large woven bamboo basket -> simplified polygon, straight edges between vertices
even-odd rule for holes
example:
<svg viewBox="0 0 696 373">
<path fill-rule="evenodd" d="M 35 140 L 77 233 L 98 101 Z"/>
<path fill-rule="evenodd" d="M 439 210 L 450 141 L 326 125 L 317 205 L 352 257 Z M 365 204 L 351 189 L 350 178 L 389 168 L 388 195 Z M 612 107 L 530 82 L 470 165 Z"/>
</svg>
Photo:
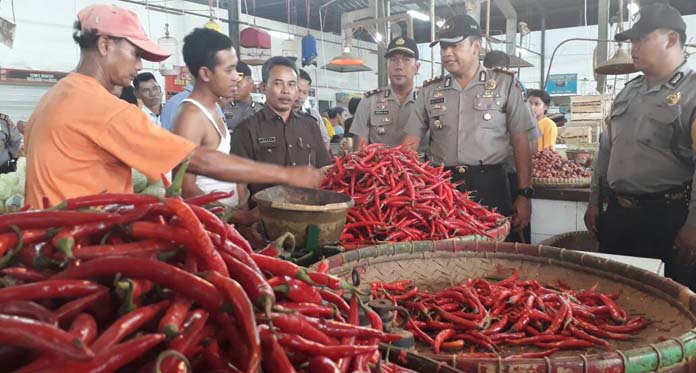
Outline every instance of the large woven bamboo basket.
<svg viewBox="0 0 696 373">
<path fill-rule="evenodd" d="M 586 289 L 599 282 L 598 292 L 611 293 L 622 291 L 618 303 L 631 314 L 642 314 L 650 320 L 650 325 L 629 341 L 611 341 L 615 351 L 611 352 L 595 349 L 563 351 L 544 359 L 504 360 L 506 355 L 522 352 L 518 350 L 502 350 L 499 358 L 478 359 L 452 355 L 428 356 L 429 348 L 420 350 L 424 355 L 446 361 L 456 368 L 468 372 L 649 372 L 653 371 L 696 372 L 696 333 L 695 327 L 696 295 L 687 288 L 671 280 L 632 266 L 574 251 L 545 246 L 479 241 L 448 240 L 444 241 L 426 241 L 379 245 L 339 254 L 328 259 L 330 272 L 348 280 L 352 270 L 356 268 L 363 281 L 392 281 L 406 278 L 414 280 L 419 289 L 442 289 L 452 284 L 465 282 L 469 278 L 504 278 L 517 269 L 521 279 L 536 279 L 543 283 L 552 283 L 560 279 L 575 289 Z"/>
</svg>

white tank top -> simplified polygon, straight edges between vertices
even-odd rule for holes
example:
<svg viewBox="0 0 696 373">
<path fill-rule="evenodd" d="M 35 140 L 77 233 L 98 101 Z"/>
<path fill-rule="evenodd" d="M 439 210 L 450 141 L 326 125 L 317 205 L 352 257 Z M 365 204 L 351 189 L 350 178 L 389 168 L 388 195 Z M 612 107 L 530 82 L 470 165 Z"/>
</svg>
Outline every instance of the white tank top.
<svg viewBox="0 0 696 373">
<path fill-rule="evenodd" d="M 226 192 L 233 191 L 235 196 L 225 199 L 218 201 L 231 207 L 236 207 L 239 203 L 239 195 L 236 183 L 232 183 L 210 178 L 199 174 L 196 178 L 196 185 L 205 193 L 216 191 Z M 201 110 L 209 120 L 211 124 L 218 134 L 220 138 L 219 144 L 216 150 L 225 154 L 230 154 L 230 150 L 231 146 L 230 141 L 230 133 L 225 125 L 224 134 L 222 133 L 210 112 L 201 104 L 197 101 L 191 98 L 187 98 L 182 101 L 191 103 Z"/>
</svg>

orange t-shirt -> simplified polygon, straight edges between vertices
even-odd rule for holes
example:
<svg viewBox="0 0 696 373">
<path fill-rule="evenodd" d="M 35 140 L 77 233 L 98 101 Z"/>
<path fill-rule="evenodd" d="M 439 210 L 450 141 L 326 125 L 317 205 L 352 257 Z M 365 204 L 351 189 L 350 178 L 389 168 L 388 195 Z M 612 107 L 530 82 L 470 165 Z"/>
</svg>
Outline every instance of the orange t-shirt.
<svg viewBox="0 0 696 373">
<path fill-rule="evenodd" d="M 132 192 L 131 167 L 136 169 L 151 179 L 159 179 L 161 173 L 166 173 L 187 157 L 196 146 L 184 138 L 177 136 L 154 124 L 141 109 L 120 99 L 109 92 L 95 79 L 78 73 L 72 73 L 61 80 L 42 97 L 30 118 L 25 140 L 27 161 L 26 170 L 26 203 L 33 208 L 42 208 L 42 197 L 47 197 L 52 206 L 67 198 L 104 192 Z"/>
</svg>

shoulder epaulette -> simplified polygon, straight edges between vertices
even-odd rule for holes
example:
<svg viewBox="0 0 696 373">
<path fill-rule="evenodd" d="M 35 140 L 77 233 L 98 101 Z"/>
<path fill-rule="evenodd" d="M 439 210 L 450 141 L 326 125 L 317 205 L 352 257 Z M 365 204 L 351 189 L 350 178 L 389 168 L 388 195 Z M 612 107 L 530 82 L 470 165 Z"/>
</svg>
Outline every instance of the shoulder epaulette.
<svg viewBox="0 0 696 373">
<path fill-rule="evenodd" d="M 383 90 L 382 88 L 378 88 L 364 93 L 364 97 L 366 98 L 378 93 L 382 92 Z"/>
<path fill-rule="evenodd" d="M 516 72 L 508 68 L 502 67 L 495 67 L 491 69 L 493 70 L 493 71 L 506 74 L 514 77 L 516 76 Z"/>
<path fill-rule="evenodd" d="M 437 82 L 443 80 L 444 76 L 438 76 L 424 81 L 422 87 L 425 87 Z"/>
<path fill-rule="evenodd" d="M 642 80 L 640 79 L 644 78 L 644 75 L 639 75 L 630 80 L 625 83 L 625 86 L 635 81 Z"/>
</svg>

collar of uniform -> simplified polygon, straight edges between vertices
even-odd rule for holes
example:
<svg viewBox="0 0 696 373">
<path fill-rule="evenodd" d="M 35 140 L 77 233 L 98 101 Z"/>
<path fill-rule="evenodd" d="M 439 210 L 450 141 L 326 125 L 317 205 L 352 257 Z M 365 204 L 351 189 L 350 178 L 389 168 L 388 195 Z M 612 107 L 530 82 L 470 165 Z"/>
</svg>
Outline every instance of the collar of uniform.
<svg viewBox="0 0 696 373">
<path fill-rule="evenodd" d="M 278 119 L 282 122 L 284 123 L 284 122 L 281 116 L 276 113 L 270 106 L 271 105 L 264 105 L 263 109 L 260 110 L 265 120 Z M 288 117 L 288 121 L 294 118 L 300 117 L 299 116 L 299 115 L 296 111 L 292 110 L 290 112 L 290 116 Z"/>
<path fill-rule="evenodd" d="M 686 60 L 671 74 L 670 74 L 668 79 L 663 84 L 670 88 L 675 89 L 683 82 L 687 75 L 691 72 L 691 68 L 688 65 Z"/>
<path fill-rule="evenodd" d="M 384 93 L 384 99 L 389 100 L 398 101 L 398 99 L 394 93 L 393 95 L 393 90 L 390 85 L 382 91 L 389 92 L 388 94 Z M 414 85 L 410 93 L 409 94 L 409 98 L 407 102 L 411 102 L 415 103 L 417 96 L 417 91 L 414 83 Z"/>
</svg>

